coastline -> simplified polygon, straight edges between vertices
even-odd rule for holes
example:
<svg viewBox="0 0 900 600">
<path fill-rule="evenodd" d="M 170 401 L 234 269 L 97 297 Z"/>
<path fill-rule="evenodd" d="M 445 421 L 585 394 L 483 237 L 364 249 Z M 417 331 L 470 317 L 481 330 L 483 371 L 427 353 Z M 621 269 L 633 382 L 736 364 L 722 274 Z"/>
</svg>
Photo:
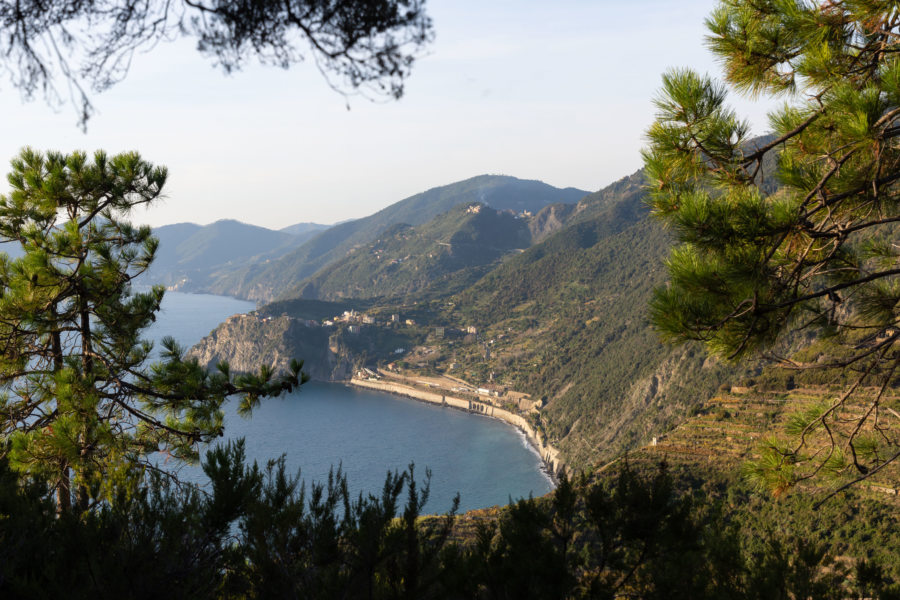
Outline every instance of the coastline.
<svg viewBox="0 0 900 600">
<path fill-rule="evenodd" d="M 440 406 L 448 407 L 501 420 L 519 430 L 525 437 L 528 443 L 541 459 L 543 470 L 555 488 L 558 484 L 557 473 L 561 470 L 565 470 L 566 466 L 557 449 L 543 442 L 525 418 L 489 404 L 422 390 L 398 383 L 355 378 L 342 382 L 348 385 L 385 392 Z"/>
</svg>

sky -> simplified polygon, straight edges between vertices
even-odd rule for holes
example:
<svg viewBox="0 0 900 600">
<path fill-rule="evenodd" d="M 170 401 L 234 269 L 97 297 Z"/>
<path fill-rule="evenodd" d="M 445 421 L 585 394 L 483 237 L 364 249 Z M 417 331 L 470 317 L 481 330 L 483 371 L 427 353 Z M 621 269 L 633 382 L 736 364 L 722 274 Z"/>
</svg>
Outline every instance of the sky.
<svg viewBox="0 0 900 600">
<path fill-rule="evenodd" d="M 26 145 L 40 150 L 139 151 L 145 160 L 169 167 L 166 199 L 131 218 L 154 226 L 187 221 L 203 224 L 227 218 L 276 229 L 300 222 L 332 223 L 367 215 L 415 193 L 485 173 L 510 175 L 593 192 L 640 168 L 643 134 L 654 118 L 653 100 L 665 70 L 683 66 L 716 76 L 721 71 L 704 44 L 703 20 L 714 6 L 714 0 L 562 0 L 554 2 L 523 0 L 428 0 L 436 38 L 417 62 L 400 101 L 375 101 L 334 93 L 311 62 L 284 69 L 252 65 L 227 77 L 196 51 L 190 38 L 165 44 L 134 57 L 128 77 L 109 91 L 91 97 L 97 111 L 84 134 L 76 125 L 75 109 L 67 105 L 53 109 L 39 99 L 26 104 L 6 80 L 0 83 L 0 164 L 5 165 Z M 752 123 L 754 133 L 765 133 L 771 101 L 751 102 L 732 94 L 733 106 Z"/>
</svg>

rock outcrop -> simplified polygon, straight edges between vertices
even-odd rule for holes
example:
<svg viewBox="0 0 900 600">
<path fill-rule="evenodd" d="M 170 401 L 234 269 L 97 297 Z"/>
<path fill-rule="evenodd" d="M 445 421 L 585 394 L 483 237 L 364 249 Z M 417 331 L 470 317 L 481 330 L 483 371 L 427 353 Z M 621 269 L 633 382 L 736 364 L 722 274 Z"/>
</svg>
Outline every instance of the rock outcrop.
<svg viewBox="0 0 900 600">
<path fill-rule="evenodd" d="M 327 381 L 348 379 L 352 371 L 351 357 L 339 345 L 331 342 L 328 328 L 307 325 L 304 321 L 283 316 L 262 318 L 255 315 L 234 315 L 220 325 L 209 335 L 190 350 L 190 354 L 197 357 L 202 365 L 212 369 L 220 361 L 227 361 L 234 372 L 254 372 L 262 365 L 268 365 L 277 371 L 286 370 L 292 357 L 304 361 L 303 370 L 314 379 Z"/>
</svg>

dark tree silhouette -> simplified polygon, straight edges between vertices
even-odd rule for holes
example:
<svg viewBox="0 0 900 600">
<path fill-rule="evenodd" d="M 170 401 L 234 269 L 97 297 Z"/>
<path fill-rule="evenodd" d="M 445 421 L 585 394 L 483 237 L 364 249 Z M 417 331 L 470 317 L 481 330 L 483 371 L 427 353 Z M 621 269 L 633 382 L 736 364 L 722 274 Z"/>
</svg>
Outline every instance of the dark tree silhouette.
<svg viewBox="0 0 900 600">
<path fill-rule="evenodd" d="M 358 91 L 370 97 L 399 97 L 418 51 L 433 38 L 431 21 L 424 11 L 425 0 L 18 0 L 0 2 L 0 52 L 11 83 L 29 100 L 41 93 L 49 103 L 58 105 L 69 99 L 78 109 L 80 126 L 84 127 L 94 111 L 89 94 L 103 91 L 126 77 L 134 53 L 183 36 L 196 38 L 199 52 L 208 55 L 227 73 L 241 68 L 246 61 L 255 57 L 261 63 L 286 68 L 311 58 L 331 87 L 343 93 Z"/>
</svg>

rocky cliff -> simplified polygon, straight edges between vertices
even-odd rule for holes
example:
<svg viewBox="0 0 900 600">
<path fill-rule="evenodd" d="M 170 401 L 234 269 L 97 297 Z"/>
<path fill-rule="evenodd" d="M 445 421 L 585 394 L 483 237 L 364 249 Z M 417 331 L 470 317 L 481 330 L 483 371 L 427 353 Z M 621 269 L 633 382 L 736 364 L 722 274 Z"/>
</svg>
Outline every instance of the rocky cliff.
<svg viewBox="0 0 900 600">
<path fill-rule="evenodd" d="M 285 316 L 264 318 L 254 315 L 235 315 L 217 327 L 212 333 L 191 349 L 190 354 L 197 357 L 202 364 L 210 368 L 223 360 L 227 361 L 233 371 L 248 372 L 257 370 L 263 364 L 278 370 L 286 369 L 291 359 L 296 358 L 304 361 L 303 370 L 314 379 L 326 381 L 349 378 L 352 368 L 350 355 L 342 349 L 341 345 L 330 339 L 329 330 L 319 327 L 306 325 L 304 321 Z"/>
</svg>

